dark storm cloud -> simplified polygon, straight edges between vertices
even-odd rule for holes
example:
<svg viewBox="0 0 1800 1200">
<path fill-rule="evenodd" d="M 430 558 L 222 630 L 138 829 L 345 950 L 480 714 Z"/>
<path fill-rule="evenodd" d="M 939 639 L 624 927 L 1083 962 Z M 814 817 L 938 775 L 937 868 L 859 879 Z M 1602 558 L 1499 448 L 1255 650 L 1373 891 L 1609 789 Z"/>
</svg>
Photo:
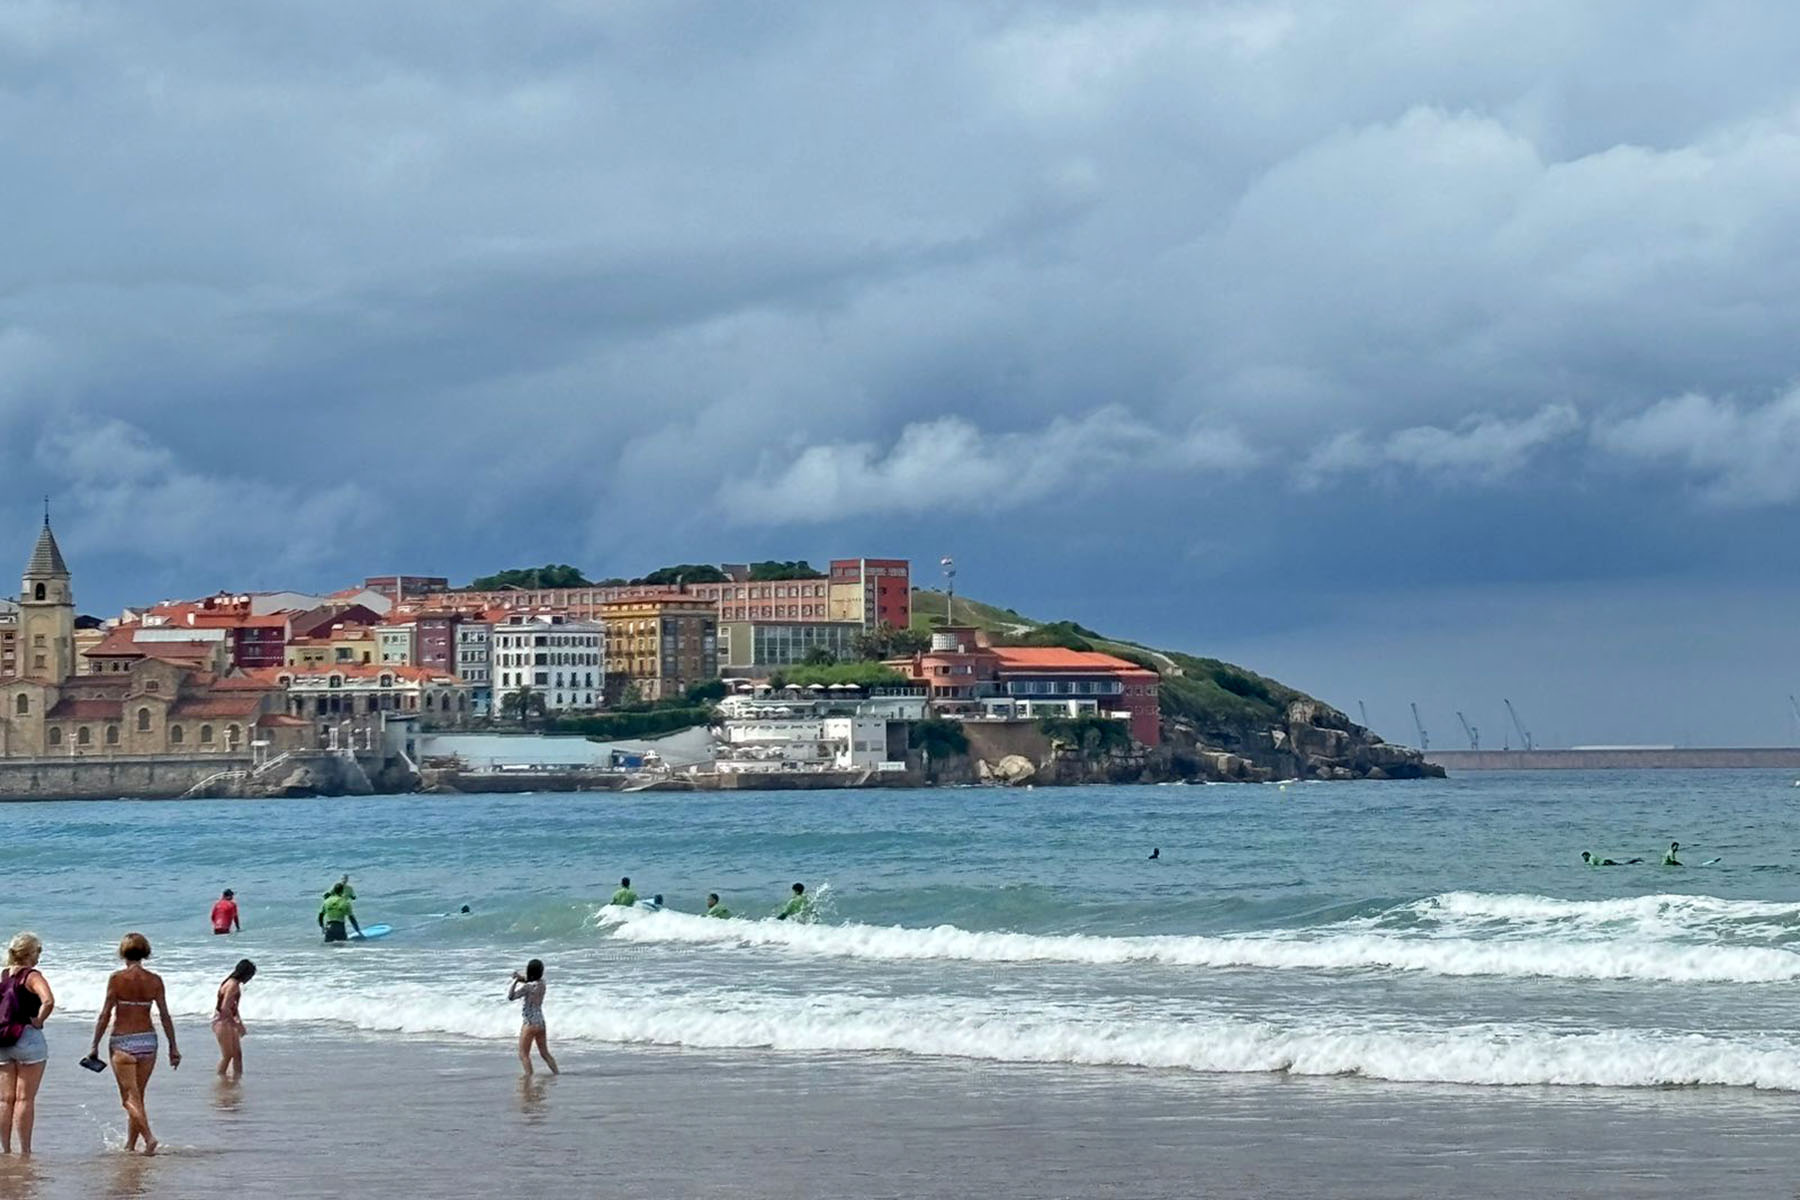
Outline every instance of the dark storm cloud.
<svg viewBox="0 0 1800 1200">
<path fill-rule="evenodd" d="M 1400 585 L 1460 612 L 1486 587 L 1580 627 L 1558 588 L 1599 587 L 1688 596 L 1753 578 L 1771 621 L 1788 620 L 1800 470 L 1800 260 L 1799 16 L 1772 5 L 913 3 L 903 5 L 15 3 L 0 10 L 0 473 L 22 542 L 36 492 L 56 492 L 95 607 L 185 588 L 336 583 L 366 568 L 474 572 L 520 559 L 574 559 L 609 574 L 673 559 L 957 551 L 977 593 L 1205 649 L 1236 645 L 1284 662 L 1380 631 L 1383 658 L 1400 653 L 1368 606 Z M 1700 669 L 1702 651 L 1675 650 L 1670 670 Z"/>
</svg>

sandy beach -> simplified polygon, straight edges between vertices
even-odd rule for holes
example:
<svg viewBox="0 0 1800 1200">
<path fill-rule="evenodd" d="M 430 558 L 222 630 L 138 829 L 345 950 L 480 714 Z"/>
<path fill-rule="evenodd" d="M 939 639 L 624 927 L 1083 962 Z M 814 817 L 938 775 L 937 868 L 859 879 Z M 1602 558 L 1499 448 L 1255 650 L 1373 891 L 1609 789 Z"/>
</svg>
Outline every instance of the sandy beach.
<svg viewBox="0 0 1800 1200">
<path fill-rule="evenodd" d="M 202 1029 L 190 1026 L 187 1067 L 152 1083 L 152 1115 L 167 1150 L 151 1161 L 119 1150 L 121 1122 L 110 1078 L 89 1077 L 72 1062 L 74 1018 L 59 1029 L 43 1093 L 37 1160 L 0 1163 L 0 1194 L 10 1200 L 200 1195 L 226 1191 L 255 1196 L 603 1196 L 744 1197 L 1079 1196 L 1516 1197 L 1520 1195 L 1767 1196 L 1787 1190 L 1799 1148 L 1786 1098 L 1715 1088 L 1638 1092 L 1606 1089 L 1433 1087 L 1352 1080 L 1196 1076 L 1181 1072 L 1093 1071 L 927 1059 L 705 1053 L 563 1044 L 564 1076 L 523 1081 L 505 1045 L 283 1033 L 250 1039 L 249 1076 L 240 1086 L 215 1083 Z"/>
</svg>

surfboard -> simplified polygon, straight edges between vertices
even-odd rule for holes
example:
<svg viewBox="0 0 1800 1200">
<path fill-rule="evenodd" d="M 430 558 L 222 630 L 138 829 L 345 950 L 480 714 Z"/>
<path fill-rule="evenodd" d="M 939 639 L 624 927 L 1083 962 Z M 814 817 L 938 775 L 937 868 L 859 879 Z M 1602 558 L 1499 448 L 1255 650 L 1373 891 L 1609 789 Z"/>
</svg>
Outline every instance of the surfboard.
<svg viewBox="0 0 1800 1200">
<path fill-rule="evenodd" d="M 384 937 L 392 932 L 392 927 L 387 924 L 377 924 L 363 927 L 361 940 L 369 940 Z"/>
</svg>

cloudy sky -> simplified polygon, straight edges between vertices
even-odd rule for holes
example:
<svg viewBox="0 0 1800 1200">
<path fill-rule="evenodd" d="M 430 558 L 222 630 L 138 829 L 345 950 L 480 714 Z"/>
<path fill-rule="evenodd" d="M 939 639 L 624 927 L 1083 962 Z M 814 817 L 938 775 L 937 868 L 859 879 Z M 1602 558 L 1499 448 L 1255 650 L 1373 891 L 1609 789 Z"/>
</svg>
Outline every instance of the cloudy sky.
<svg viewBox="0 0 1800 1200">
<path fill-rule="evenodd" d="M 0 524 L 21 559 L 48 491 L 86 609 L 236 587 L 336 585 L 384 569 L 469 575 L 549 559 L 630 575 L 671 560 L 955 554 L 970 595 L 1263 669 L 1410 738 L 1409 700 L 1448 747 L 1459 707 L 1497 744 L 1509 695 L 1543 742 L 1792 743 L 1800 678 L 1800 74 L 1800 13 L 1783 3 L 952 3 L 418 2 L 290 4 L 17 0 L 0 8 Z"/>
</svg>

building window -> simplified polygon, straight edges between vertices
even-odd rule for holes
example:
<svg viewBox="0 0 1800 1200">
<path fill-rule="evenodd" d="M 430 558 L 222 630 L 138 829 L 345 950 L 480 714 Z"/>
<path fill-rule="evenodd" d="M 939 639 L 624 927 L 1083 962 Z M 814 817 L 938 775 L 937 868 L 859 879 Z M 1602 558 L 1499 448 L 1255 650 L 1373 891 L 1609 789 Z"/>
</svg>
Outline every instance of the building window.
<svg viewBox="0 0 1800 1200">
<path fill-rule="evenodd" d="M 39 583 L 35 586 L 34 595 L 35 600 L 41 602 L 46 599 L 46 584 Z"/>
<path fill-rule="evenodd" d="M 87 746 L 91 744 L 92 738 L 90 727 L 82 726 L 77 731 L 77 736 L 76 740 L 78 745 Z"/>
<path fill-rule="evenodd" d="M 214 728 L 209 724 L 203 724 L 200 729 L 199 741 L 203 744 L 212 744 L 214 740 Z"/>
<path fill-rule="evenodd" d="M 28 715 L 30 710 L 30 705 L 28 697 L 23 694 L 19 694 L 16 699 L 15 706 L 16 714 L 20 716 Z"/>
<path fill-rule="evenodd" d="M 110 724 L 106 727 L 105 736 L 105 741 L 107 745 L 112 746 L 118 745 L 120 740 L 120 732 L 118 726 Z"/>
<path fill-rule="evenodd" d="M 58 727 L 51 727 L 48 732 L 48 741 L 51 746 L 60 746 L 62 742 L 62 730 Z"/>
<path fill-rule="evenodd" d="M 140 708 L 137 713 L 137 729 L 141 732 L 148 732 L 151 727 L 151 714 L 149 708 Z"/>
<path fill-rule="evenodd" d="M 155 693 L 160 691 L 160 681 L 150 680 L 144 684 L 144 690 L 148 693 Z"/>
<path fill-rule="evenodd" d="M 179 725 L 173 725 L 169 731 L 169 740 L 171 744 L 183 744 L 185 739 L 185 733 L 183 727 Z"/>
<path fill-rule="evenodd" d="M 227 743 L 229 747 L 236 748 L 241 742 L 242 735 L 240 726 L 233 724 L 228 726 L 227 735 Z"/>
</svg>

